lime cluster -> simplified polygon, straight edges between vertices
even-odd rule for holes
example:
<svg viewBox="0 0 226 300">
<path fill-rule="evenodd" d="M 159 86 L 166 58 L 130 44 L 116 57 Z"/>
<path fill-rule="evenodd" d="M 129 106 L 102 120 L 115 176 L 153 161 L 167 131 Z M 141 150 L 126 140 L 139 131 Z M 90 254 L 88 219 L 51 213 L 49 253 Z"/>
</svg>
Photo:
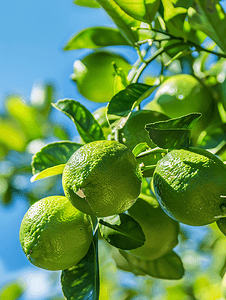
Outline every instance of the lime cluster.
<svg viewBox="0 0 226 300">
<path fill-rule="evenodd" d="M 142 178 L 140 167 L 131 151 L 124 145 L 118 142 L 105 140 L 89 143 L 83 146 L 72 155 L 65 167 L 63 174 L 63 185 L 66 197 L 62 196 L 54 196 L 45 198 L 32 205 L 25 215 L 22 221 L 20 231 L 20 240 L 23 250 L 30 262 L 39 267 L 50 270 L 61 270 L 69 268 L 75 265 L 86 255 L 93 238 L 91 215 L 95 217 L 98 216 L 108 216 L 121 213 L 130 208 L 136 201 L 140 193 Z"/>
</svg>

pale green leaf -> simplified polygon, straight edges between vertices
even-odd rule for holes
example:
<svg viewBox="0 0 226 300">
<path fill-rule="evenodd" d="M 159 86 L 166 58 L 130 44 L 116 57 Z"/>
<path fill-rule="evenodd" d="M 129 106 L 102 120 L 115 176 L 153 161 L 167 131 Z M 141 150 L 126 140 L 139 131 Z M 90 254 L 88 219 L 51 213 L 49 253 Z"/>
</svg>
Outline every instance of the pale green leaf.
<svg viewBox="0 0 226 300">
<path fill-rule="evenodd" d="M 40 179 L 57 175 L 62 174 L 65 166 L 65 164 L 60 164 L 62 165 L 57 165 L 53 167 L 48 168 L 37 174 L 33 175 L 30 181 L 33 182 Z"/>
<path fill-rule="evenodd" d="M 135 1 L 127 0 L 114 0 L 119 7 L 123 10 L 129 15 L 135 19 L 145 22 L 150 24 L 153 20 L 155 15 L 158 10 L 160 4 L 160 0 L 139 0 Z"/>
<path fill-rule="evenodd" d="M 107 0 L 109 1 L 103 0 L 96 0 L 103 8 L 112 19 L 117 26 L 121 32 L 132 46 L 136 45 L 135 44 L 139 39 L 138 34 L 137 32 L 132 30 L 131 28 L 134 27 L 139 27 L 140 23 L 141 22 L 134 19 L 127 14 L 116 4 L 114 0 Z"/>
<path fill-rule="evenodd" d="M 74 0 L 74 4 L 81 6 L 93 8 L 100 8 L 100 4 L 99 6 L 98 3 L 94 0 Z"/>
</svg>

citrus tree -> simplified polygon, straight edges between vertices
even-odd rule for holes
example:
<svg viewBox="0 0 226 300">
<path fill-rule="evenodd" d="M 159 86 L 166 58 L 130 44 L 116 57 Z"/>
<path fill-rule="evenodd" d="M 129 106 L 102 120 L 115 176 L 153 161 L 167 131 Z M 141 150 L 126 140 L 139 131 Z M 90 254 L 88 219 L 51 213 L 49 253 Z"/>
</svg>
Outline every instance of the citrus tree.
<svg viewBox="0 0 226 300">
<path fill-rule="evenodd" d="M 224 253 L 226 226 L 226 170 L 225 166 L 226 106 L 225 86 L 226 46 L 225 37 L 226 15 L 219 1 L 144 0 L 140 1 L 102 0 L 74 0 L 75 4 L 93 8 L 93 13 L 99 13 L 96 8 L 105 10 L 116 26 L 86 28 L 72 36 L 63 50 L 91 49 L 89 53 L 74 62 L 71 78 L 82 96 L 91 101 L 102 103 L 98 110 L 92 113 L 76 99 L 61 99 L 52 104 L 53 108 L 64 114 L 73 122 L 80 137 L 79 144 L 61 135 L 61 139 L 47 144 L 32 156 L 32 181 L 45 181 L 49 177 L 62 177 L 63 195 L 45 197 L 35 202 L 27 212 L 21 224 L 20 241 L 27 258 L 36 266 L 49 270 L 62 270 L 61 277 L 62 290 L 66 299 L 108 299 L 103 286 L 110 286 L 102 276 L 101 265 L 102 255 L 97 255 L 105 249 L 117 268 L 138 277 L 144 276 L 146 283 L 152 286 L 157 282 L 162 288 L 161 299 L 223 299 L 226 291 L 225 284 L 226 257 Z M 19 122 L 23 122 L 24 131 L 28 131 L 33 121 L 37 131 L 41 128 L 30 112 L 27 119 L 16 116 L 18 99 L 11 99 L 8 107 Z M 154 289 L 148 290 L 142 285 L 115 298 L 132 299 L 138 296 L 155 299 Z M 205 226 L 207 232 L 188 255 L 189 235 L 197 226 Z M 212 257 L 210 268 L 203 271 L 197 260 L 208 254 Z M 137 54 L 137 59 L 132 61 L 128 54 L 130 50 Z M 52 180 L 51 185 L 56 188 L 62 182 Z M 24 144 L 20 141 L 15 150 L 23 150 Z M 17 133 L 18 139 L 22 136 L 23 132 Z M 124 51 L 116 51 L 121 46 Z M 38 136 L 28 138 L 37 140 Z"/>
</svg>

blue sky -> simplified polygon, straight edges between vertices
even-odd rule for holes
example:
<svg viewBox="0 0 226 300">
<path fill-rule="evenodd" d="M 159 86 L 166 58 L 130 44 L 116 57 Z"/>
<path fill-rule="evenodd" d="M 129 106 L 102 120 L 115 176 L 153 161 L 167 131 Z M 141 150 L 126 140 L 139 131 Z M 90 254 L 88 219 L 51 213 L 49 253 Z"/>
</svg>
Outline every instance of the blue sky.
<svg viewBox="0 0 226 300">
<path fill-rule="evenodd" d="M 29 0 L 11 1 L 0 1 L 0 43 L 1 47 L 0 58 L 0 64 L 1 68 L 0 77 L 0 103 L 2 104 L 6 96 L 10 93 L 18 93 L 28 99 L 32 88 L 33 84 L 45 81 L 53 82 L 56 86 L 58 99 L 67 97 L 75 99 L 82 102 L 86 107 L 92 111 L 99 105 L 84 99 L 77 91 L 75 85 L 69 78 L 73 70 L 73 62 L 89 51 L 83 50 L 64 52 L 63 47 L 67 41 L 72 35 L 85 27 L 101 25 L 104 26 L 113 26 L 113 24 L 105 13 L 101 10 L 84 8 L 76 6 L 71 1 L 60 0 L 56 1 L 52 0 L 38 0 L 40 1 Z M 31 265 L 27 260 L 21 249 L 18 236 L 20 223 L 28 207 L 25 201 L 18 197 L 17 201 L 9 208 L 0 207 L 0 286 L 12 279 L 20 278 L 30 286 L 24 299 L 28 300 L 35 299 L 44 299 L 49 290 L 47 285 L 51 272 L 43 271 Z M 128 50 L 131 58 L 135 59 L 134 52 Z M 224 0 L 221 4 L 225 4 Z"/>
<path fill-rule="evenodd" d="M 87 26 L 104 25 L 113 25 L 106 14 L 101 10 L 96 10 L 76 6 L 70 1 L 65 1 L 61 0 L 57 1 L 50 0 L 46 1 L 42 0 L 38 1 L 27 0 L 15 1 L 0 1 L 0 41 L 1 46 L 0 59 L 1 70 L 0 75 L 0 101 L 2 105 L 5 97 L 9 94 L 14 93 L 22 95 L 25 99 L 29 99 L 31 90 L 34 83 L 40 83 L 46 81 L 52 82 L 56 85 L 58 99 L 68 97 L 80 101 L 92 111 L 99 105 L 86 100 L 77 92 L 75 85 L 69 78 L 73 70 L 73 62 L 89 51 L 85 50 L 65 52 L 62 49 L 70 36 Z M 19 241 L 19 229 L 22 218 L 28 208 L 26 202 L 20 197 L 17 198 L 13 205 L 9 208 L 4 208 L 0 205 L 0 242 L 1 246 L 0 251 L 0 287 L 5 283 L 11 280 L 18 279 L 27 284 L 28 288 L 26 294 L 22 299 L 45 299 L 49 291 L 48 283 L 53 273 L 39 269 L 31 265 L 22 251 Z M 59 286 L 55 291 L 59 293 Z"/>
<path fill-rule="evenodd" d="M 68 1 L 61 0 L 56 2 L 52 0 L 46 1 L 42 0 L 38 1 L 23 0 L 19 1 L 11 0 L 13 1 L 2 1 L 0 4 L 0 25 L 2 29 L 0 34 L 1 38 L 1 48 L 0 63 L 1 67 L 0 80 L 0 98 L 2 102 L 7 94 L 13 92 L 21 94 L 27 98 L 29 97 L 32 86 L 34 82 L 51 81 L 56 85 L 59 98 L 67 97 L 74 98 L 81 97 L 76 92 L 75 84 L 73 84 L 69 77 L 73 70 L 73 61 L 88 51 L 84 50 L 65 52 L 62 49 L 69 37 L 86 26 L 105 25 L 112 24 L 109 19 L 103 11 L 98 9 L 89 9 L 77 6 L 72 3 L 72 0 Z M 93 109 L 96 105 L 87 101 L 88 108 Z"/>
</svg>

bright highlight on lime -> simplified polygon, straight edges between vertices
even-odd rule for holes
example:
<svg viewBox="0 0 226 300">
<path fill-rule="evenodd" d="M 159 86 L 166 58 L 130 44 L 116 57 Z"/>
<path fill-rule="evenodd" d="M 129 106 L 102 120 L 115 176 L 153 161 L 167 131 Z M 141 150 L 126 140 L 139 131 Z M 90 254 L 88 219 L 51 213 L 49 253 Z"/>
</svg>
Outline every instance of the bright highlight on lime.
<svg viewBox="0 0 226 300">
<path fill-rule="evenodd" d="M 78 209 L 87 214 L 95 215 L 99 217 L 103 217 L 121 213 L 130 208 L 136 201 L 140 193 L 142 178 L 140 167 L 130 149 L 118 142 L 103 140 L 89 143 L 81 147 L 71 156 L 64 169 L 62 182 L 65 194 L 74 206 Z"/>
<path fill-rule="evenodd" d="M 24 252 L 31 263 L 38 267 L 49 270 L 64 270 L 76 265 L 86 254 L 89 248 L 93 238 L 92 225 L 90 217 L 77 210 L 66 197 L 60 196 L 52 196 L 40 200 L 31 206 L 23 218 L 20 229 L 20 242 Z"/>
</svg>

